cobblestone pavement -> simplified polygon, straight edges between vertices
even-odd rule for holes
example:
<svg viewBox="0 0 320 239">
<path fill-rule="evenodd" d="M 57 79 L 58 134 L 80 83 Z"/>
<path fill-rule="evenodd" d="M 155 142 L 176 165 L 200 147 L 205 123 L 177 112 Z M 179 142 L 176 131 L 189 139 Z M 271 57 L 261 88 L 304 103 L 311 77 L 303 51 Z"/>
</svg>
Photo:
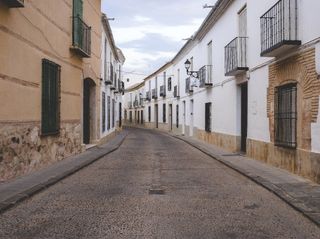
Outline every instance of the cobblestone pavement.
<svg viewBox="0 0 320 239">
<path fill-rule="evenodd" d="M 269 238 L 319 238 L 320 229 L 271 193 L 234 171 L 230 169 L 183 142 L 172 137 L 149 130 L 135 129 L 130 129 L 129 134 L 120 149 L 73 175 L 0 215 L 0 238 L 42 238 L 84 238 L 88 239 L 103 238 L 159 238 L 163 239 L 180 238 L 202 239 L 207 238 L 244 238 L 248 239 Z"/>
</svg>

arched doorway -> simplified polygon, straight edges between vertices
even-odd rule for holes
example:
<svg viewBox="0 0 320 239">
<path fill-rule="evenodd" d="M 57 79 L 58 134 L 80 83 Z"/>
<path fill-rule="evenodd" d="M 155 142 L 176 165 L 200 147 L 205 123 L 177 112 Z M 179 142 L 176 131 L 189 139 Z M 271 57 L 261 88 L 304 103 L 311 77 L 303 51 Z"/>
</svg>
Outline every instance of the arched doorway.
<svg viewBox="0 0 320 239">
<path fill-rule="evenodd" d="M 95 129 L 94 131 L 95 119 L 95 88 L 96 84 L 95 83 L 92 79 L 88 78 L 84 80 L 83 91 L 83 143 L 86 144 L 90 144 L 90 143 L 94 137 Z"/>
</svg>

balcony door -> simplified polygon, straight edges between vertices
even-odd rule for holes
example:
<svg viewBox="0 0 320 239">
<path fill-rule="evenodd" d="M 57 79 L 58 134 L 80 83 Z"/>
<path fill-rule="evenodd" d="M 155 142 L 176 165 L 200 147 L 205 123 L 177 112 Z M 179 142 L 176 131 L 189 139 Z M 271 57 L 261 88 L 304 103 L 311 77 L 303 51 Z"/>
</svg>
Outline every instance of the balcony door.
<svg viewBox="0 0 320 239">
<path fill-rule="evenodd" d="M 240 15 L 238 17 L 239 21 L 239 37 L 247 37 L 247 10 L 245 6 L 238 14 Z"/>
</svg>

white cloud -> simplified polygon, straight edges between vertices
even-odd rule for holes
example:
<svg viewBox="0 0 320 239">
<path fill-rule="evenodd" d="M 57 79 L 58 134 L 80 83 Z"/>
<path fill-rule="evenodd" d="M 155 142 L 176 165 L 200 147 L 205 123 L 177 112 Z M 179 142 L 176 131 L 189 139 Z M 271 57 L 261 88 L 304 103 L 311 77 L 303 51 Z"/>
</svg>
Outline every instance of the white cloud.
<svg viewBox="0 0 320 239">
<path fill-rule="evenodd" d="M 199 19 L 194 19 L 191 24 L 187 25 L 171 25 L 171 26 L 159 24 L 160 23 L 149 24 L 137 26 L 127 27 L 122 27 L 114 28 L 113 30 L 117 43 L 120 44 L 127 43 L 132 41 L 139 40 L 143 39 L 147 34 L 158 34 L 170 40 L 175 42 L 179 42 L 183 39 L 189 37 L 196 31 L 199 26 Z"/>
<path fill-rule="evenodd" d="M 143 16 L 137 15 L 135 16 L 134 17 L 134 21 L 141 23 L 148 22 L 152 20 L 151 18 Z"/>
</svg>

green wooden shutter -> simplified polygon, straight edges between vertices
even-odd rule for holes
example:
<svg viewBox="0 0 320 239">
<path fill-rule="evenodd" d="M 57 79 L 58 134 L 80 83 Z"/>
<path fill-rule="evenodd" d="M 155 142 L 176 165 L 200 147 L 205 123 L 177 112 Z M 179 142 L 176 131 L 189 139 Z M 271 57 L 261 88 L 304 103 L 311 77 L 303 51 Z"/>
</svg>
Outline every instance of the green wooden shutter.
<svg viewBox="0 0 320 239">
<path fill-rule="evenodd" d="M 42 114 L 41 127 L 41 131 L 43 135 L 54 134 L 59 133 L 60 127 L 60 73 L 60 66 L 56 64 L 45 59 L 43 59 L 42 62 Z"/>
<path fill-rule="evenodd" d="M 83 16 L 83 0 L 73 0 L 73 45 L 78 47 L 82 48 L 83 44 L 83 26 L 82 22 Z"/>
<path fill-rule="evenodd" d="M 73 15 L 74 17 L 79 16 L 82 20 L 83 18 L 83 0 L 73 0 Z"/>
</svg>

